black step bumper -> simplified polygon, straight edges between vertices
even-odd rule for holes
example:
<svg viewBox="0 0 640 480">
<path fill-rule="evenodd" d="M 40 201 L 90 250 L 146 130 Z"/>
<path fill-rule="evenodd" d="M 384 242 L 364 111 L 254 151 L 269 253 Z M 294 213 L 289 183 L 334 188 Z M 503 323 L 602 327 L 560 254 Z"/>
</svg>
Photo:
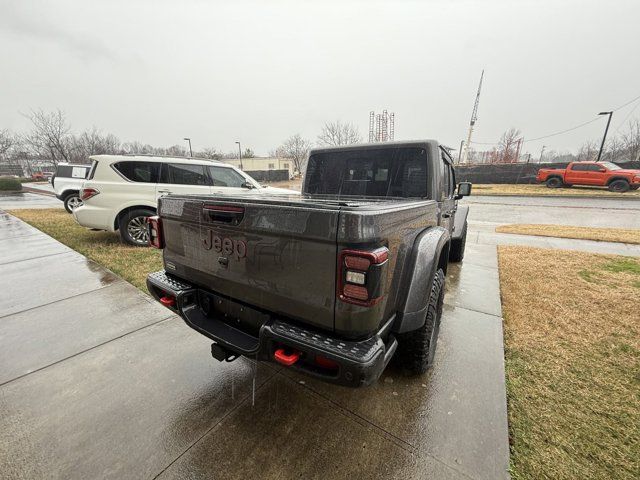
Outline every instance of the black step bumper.
<svg viewBox="0 0 640 480">
<path fill-rule="evenodd" d="M 276 351 L 299 352 L 299 359 L 287 368 L 297 370 L 325 381 L 351 387 L 361 387 L 373 383 L 379 378 L 397 348 L 397 341 L 390 332 L 393 317 L 373 336 L 361 341 L 353 341 L 336 338 L 325 332 L 311 329 L 217 295 L 213 292 L 207 292 L 160 271 L 150 274 L 147 279 L 147 288 L 157 301 L 165 300 L 163 304 L 181 316 L 189 326 L 231 352 L 265 361 L 276 362 L 274 358 Z M 241 310 L 257 326 L 251 333 L 240 327 L 240 319 L 234 319 L 232 314 L 205 313 L 202 303 L 204 298 L 225 301 L 229 307 L 227 311 Z M 174 303 L 170 306 L 165 298 L 175 299 Z"/>
</svg>

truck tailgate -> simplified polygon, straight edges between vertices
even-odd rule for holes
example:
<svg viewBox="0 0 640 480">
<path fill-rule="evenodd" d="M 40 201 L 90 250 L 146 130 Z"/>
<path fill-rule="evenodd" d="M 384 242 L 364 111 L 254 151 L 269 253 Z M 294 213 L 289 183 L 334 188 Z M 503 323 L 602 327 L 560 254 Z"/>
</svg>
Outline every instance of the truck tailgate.
<svg viewBox="0 0 640 480">
<path fill-rule="evenodd" d="M 220 294 L 290 318 L 303 320 L 325 329 L 334 329 L 334 310 L 336 295 L 336 230 L 338 223 L 339 208 L 306 206 L 302 203 L 275 199 L 216 197 L 184 197 L 161 197 L 159 210 L 162 218 L 166 242 L 164 254 L 167 271 Z"/>
</svg>

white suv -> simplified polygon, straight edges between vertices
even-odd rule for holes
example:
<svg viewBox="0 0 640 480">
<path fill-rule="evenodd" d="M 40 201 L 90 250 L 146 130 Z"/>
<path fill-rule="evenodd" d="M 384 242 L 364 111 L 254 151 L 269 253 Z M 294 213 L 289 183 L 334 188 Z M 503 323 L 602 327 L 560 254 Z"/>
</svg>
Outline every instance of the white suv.
<svg viewBox="0 0 640 480">
<path fill-rule="evenodd" d="M 58 163 L 56 172 L 51 178 L 51 183 L 58 199 L 64 202 L 65 209 L 70 213 L 76 208 L 82 204 L 79 195 L 80 189 L 86 178 L 91 165 L 76 165 L 65 163 Z"/>
<path fill-rule="evenodd" d="M 123 241 L 132 245 L 147 245 L 148 236 L 146 222 L 146 218 L 156 214 L 157 200 L 161 195 L 176 194 L 236 194 L 261 193 L 298 194 L 299 192 L 283 189 L 262 186 L 244 172 L 230 165 L 220 162 L 204 159 L 117 155 L 98 155 L 90 157 L 93 162 L 87 178 L 79 194 L 83 204 L 72 211 L 78 224 L 92 229 L 112 231 L 118 230 Z"/>
</svg>

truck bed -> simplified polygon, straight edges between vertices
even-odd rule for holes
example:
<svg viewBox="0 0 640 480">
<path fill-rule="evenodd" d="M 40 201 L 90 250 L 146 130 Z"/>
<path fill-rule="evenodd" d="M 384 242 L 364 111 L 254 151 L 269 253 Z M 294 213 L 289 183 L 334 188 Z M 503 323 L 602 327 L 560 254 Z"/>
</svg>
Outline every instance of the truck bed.
<svg viewBox="0 0 640 480">
<path fill-rule="evenodd" d="M 305 323 L 327 331 L 341 333 L 350 338 L 363 337 L 378 329 L 395 312 L 397 292 L 405 262 L 406 252 L 411 250 L 416 235 L 427 227 L 436 224 L 437 206 L 433 200 L 396 198 L 250 194 L 243 196 L 163 196 L 158 203 L 166 240 L 164 255 L 167 272 L 192 283 L 227 300 L 225 308 L 233 308 L 236 320 L 243 324 L 242 315 L 236 314 L 241 307 Z M 338 252 L 344 249 L 383 247 L 389 248 L 389 264 L 387 269 L 384 300 L 374 307 L 366 308 L 336 300 Z M 248 318 L 246 324 L 240 326 L 250 330 L 258 327 Z"/>
</svg>

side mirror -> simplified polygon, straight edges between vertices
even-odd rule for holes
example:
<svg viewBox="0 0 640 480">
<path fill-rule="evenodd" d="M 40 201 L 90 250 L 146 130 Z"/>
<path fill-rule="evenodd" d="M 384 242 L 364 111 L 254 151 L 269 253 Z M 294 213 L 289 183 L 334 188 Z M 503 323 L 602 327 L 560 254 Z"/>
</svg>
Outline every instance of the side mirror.
<svg viewBox="0 0 640 480">
<path fill-rule="evenodd" d="M 607 172 L 607 169 L 605 168 L 599 168 L 599 172 Z"/>
<path fill-rule="evenodd" d="M 240 187 L 248 189 L 253 189 L 255 188 L 253 184 L 247 181 L 246 181 L 240 185 L 242 186 Z"/>
<path fill-rule="evenodd" d="M 455 197 L 456 201 L 462 198 L 471 194 L 472 184 L 473 183 L 467 182 L 460 182 L 458 185 L 458 192 L 456 196 Z"/>
</svg>

